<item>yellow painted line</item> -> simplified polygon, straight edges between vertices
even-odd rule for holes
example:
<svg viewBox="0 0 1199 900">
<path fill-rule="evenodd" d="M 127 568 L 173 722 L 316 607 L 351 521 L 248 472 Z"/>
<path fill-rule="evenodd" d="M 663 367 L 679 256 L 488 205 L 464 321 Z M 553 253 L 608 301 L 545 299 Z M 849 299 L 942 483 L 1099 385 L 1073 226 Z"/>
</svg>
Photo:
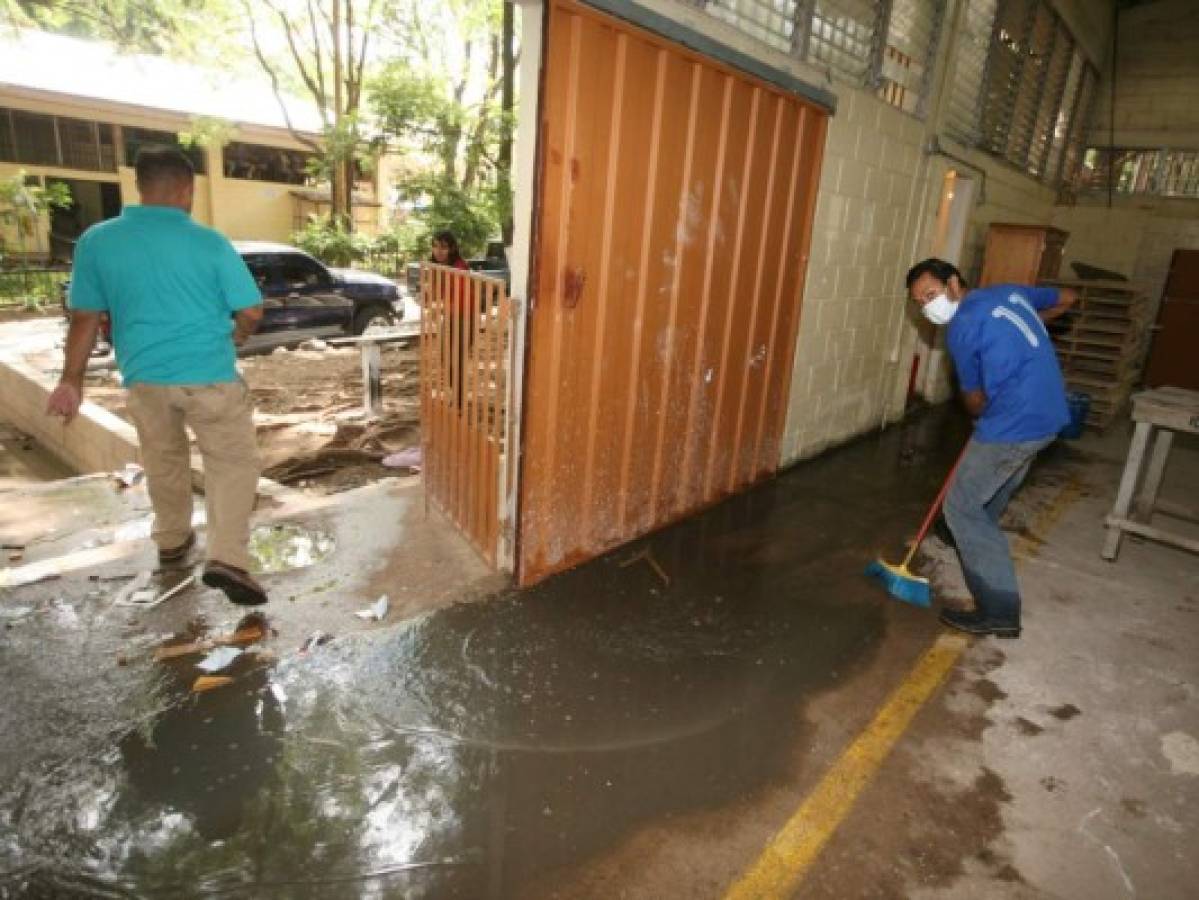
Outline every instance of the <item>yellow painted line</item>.
<svg viewBox="0 0 1199 900">
<path fill-rule="evenodd" d="M 922 706 L 932 696 L 969 645 L 969 637 L 947 631 L 940 635 L 883 705 L 869 725 L 850 744 L 753 865 L 727 892 L 724 900 L 764 900 L 791 896 L 810 868 Z M 1045 535 L 1083 491 L 1080 485 L 1071 479 L 1028 525 L 1033 535 Z M 1018 560 L 1026 559 L 1040 549 L 1037 541 L 1022 536 L 1015 541 L 1014 554 Z"/>
<path fill-rule="evenodd" d="M 727 900 L 743 900 L 790 896 L 809 867 L 841 822 L 849 813 L 857 798 L 919 710 L 940 684 L 970 643 L 964 635 L 941 634 L 892 694 L 869 725 L 842 754 L 812 793 L 772 841 L 757 862 L 726 894 Z"/>
</svg>

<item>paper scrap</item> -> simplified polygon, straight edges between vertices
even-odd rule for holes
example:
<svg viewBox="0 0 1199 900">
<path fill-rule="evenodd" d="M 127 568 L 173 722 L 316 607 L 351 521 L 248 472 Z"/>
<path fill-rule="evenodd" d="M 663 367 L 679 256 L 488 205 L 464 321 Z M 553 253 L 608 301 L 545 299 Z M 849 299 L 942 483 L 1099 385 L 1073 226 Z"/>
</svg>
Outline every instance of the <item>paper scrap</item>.
<svg viewBox="0 0 1199 900">
<path fill-rule="evenodd" d="M 371 606 L 365 609 L 356 611 L 354 615 L 365 621 L 380 621 L 386 617 L 389 607 L 389 603 L 387 595 L 383 595 Z"/>
<path fill-rule="evenodd" d="M 226 646 L 215 649 L 197 665 L 200 670 L 210 674 L 226 668 L 244 652 L 239 648 Z"/>
</svg>

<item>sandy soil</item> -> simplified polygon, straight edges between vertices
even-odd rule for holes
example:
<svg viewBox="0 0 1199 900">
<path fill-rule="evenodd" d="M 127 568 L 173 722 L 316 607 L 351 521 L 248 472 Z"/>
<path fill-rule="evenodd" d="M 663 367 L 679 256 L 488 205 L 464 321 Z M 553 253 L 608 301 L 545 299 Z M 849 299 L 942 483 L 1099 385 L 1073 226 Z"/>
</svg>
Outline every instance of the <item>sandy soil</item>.
<svg viewBox="0 0 1199 900">
<path fill-rule="evenodd" d="M 238 363 L 252 392 L 264 476 L 283 483 L 323 493 L 342 491 L 386 477 L 408 474 L 408 470 L 384 467 L 380 462 L 386 455 L 420 443 L 419 400 L 419 350 L 414 343 L 411 347 L 385 346 L 382 352 L 383 414 L 367 421 L 362 412 L 361 356 L 357 348 L 278 350 L 269 355 L 243 359 Z M 114 372 L 91 374 L 86 387 L 87 398 L 126 419 L 125 394 Z"/>
</svg>

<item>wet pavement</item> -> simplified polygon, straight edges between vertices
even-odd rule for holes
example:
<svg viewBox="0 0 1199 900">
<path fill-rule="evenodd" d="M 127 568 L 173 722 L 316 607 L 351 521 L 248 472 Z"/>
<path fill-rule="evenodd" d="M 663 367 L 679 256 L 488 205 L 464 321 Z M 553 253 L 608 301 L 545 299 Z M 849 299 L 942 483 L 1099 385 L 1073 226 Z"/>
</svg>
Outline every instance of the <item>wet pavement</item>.
<svg viewBox="0 0 1199 900">
<path fill-rule="evenodd" d="M 237 611 L 212 599 L 136 613 L 111 606 L 109 587 L 79 578 L 10 590 L 0 601 L 0 896 L 505 897 L 535 893 L 640 828 L 681 813 L 722 809 L 814 762 L 805 753 L 844 725 L 812 712 L 819 697 L 864 677 L 894 628 L 921 640 L 937 631 L 932 615 L 888 600 L 861 572 L 875 555 L 898 556 L 965 437 L 963 422 L 938 410 L 800 466 L 767 485 L 646 540 L 522 593 L 503 591 L 452 605 L 411 600 L 414 581 L 428 597 L 435 578 L 461 564 L 448 555 L 422 575 L 404 567 L 402 552 L 384 569 L 366 573 L 341 560 L 342 547 L 365 539 L 401 545 L 402 526 L 389 523 L 382 498 L 362 514 L 356 538 L 329 527 L 291 533 L 311 557 L 266 610 L 275 629 L 221 673 L 233 682 L 207 693 L 192 692 L 202 654 L 155 662 L 156 646 L 236 628 Z M 392 596 L 392 614 L 382 626 L 340 629 L 330 642 L 299 652 L 305 629 L 344 622 L 382 591 Z M 308 596 L 321 592 L 336 599 L 323 614 Z"/>
</svg>

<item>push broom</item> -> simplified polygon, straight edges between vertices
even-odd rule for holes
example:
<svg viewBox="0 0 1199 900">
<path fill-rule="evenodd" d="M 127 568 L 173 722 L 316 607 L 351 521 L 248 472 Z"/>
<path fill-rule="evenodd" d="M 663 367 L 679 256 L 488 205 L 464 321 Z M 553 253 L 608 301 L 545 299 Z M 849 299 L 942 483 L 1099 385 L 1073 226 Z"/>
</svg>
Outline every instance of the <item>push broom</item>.
<svg viewBox="0 0 1199 900">
<path fill-rule="evenodd" d="M 928 579 L 912 573 L 909 568 L 917 552 L 940 510 L 966 449 L 964 446 L 933 503 L 929 509 L 905 559 L 898 565 L 889 564 L 880 558 L 872 562 L 865 571 L 867 576 L 877 579 L 891 595 L 897 599 L 922 607 L 929 607 L 931 603 L 931 591 Z"/>
</svg>

